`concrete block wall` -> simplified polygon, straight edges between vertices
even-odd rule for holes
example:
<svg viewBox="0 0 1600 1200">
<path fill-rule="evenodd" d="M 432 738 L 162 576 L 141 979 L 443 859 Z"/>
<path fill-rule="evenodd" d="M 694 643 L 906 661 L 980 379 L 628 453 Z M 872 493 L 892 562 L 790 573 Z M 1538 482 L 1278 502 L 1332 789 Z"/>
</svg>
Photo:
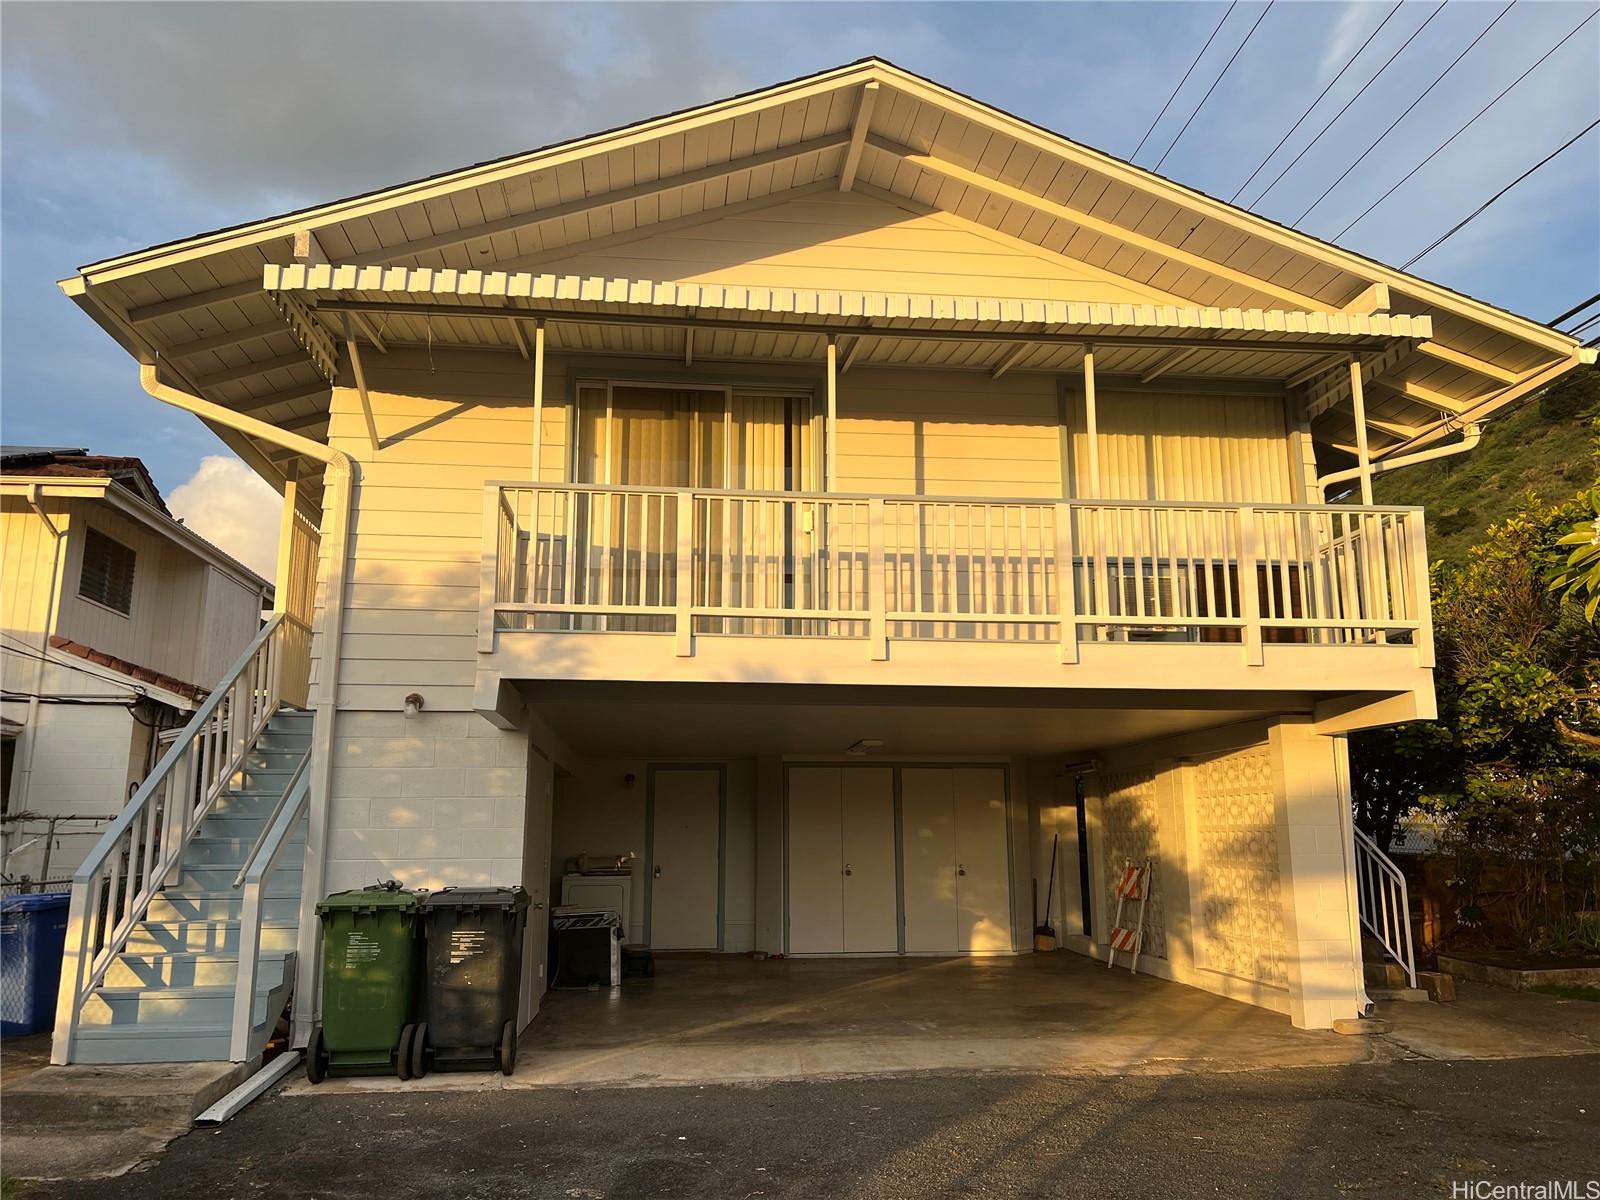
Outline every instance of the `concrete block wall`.
<svg viewBox="0 0 1600 1200">
<path fill-rule="evenodd" d="M 500 886 L 523 882 L 523 851 L 527 788 L 528 737 L 524 730 L 501 730 L 475 714 L 425 711 L 410 719 L 400 712 L 347 711 L 338 713 L 333 744 L 330 825 L 325 892 L 355 888 L 392 878 L 412 887 L 437 888 L 451 885 Z"/>
</svg>

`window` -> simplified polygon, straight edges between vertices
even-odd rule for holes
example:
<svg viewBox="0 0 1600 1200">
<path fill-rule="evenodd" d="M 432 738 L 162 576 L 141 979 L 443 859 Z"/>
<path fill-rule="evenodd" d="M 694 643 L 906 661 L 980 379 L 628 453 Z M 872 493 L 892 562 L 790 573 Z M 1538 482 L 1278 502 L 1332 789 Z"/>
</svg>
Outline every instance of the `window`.
<svg viewBox="0 0 1600 1200">
<path fill-rule="evenodd" d="M 79 596 L 127 615 L 131 612 L 136 556 L 134 550 L 89 527 L 85 540 L 79 588 Z"/>
</svg>

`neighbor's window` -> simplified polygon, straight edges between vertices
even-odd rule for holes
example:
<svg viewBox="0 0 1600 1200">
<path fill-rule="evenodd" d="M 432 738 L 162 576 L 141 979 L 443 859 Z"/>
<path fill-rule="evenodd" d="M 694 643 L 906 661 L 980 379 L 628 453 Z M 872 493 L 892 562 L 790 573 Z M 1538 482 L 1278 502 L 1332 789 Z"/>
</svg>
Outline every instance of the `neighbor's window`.
<svg viewBox="0 0 1600 1200">
<path fill-rule="evenodd" d="M 90 527 L 86 535 L 79 589 L 79 596 L 126 614 L 131 611 L 136 554 L 133 550 Z"/>
</svg>

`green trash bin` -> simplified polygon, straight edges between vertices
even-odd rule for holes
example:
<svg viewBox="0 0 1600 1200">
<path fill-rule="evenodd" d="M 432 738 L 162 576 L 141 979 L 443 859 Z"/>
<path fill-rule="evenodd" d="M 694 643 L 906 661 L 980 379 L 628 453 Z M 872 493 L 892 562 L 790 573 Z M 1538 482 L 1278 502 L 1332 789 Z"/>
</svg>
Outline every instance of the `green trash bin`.
<svg viewBox="0 0 1600 1200">
<path fill-rule="evenodd" d="M 307 1077 L 314 1085 L 328 1075 L 371 1075 L 394 1070 L 401 1079 L 410 1079 L 411 1043 L 414 1034 L 421 924 L 420 895 L 391 884 L 330 894 L 316 906 L 322 929 L 322 1020 L 313 1030 L 306 1054 Z"/>
</svg>

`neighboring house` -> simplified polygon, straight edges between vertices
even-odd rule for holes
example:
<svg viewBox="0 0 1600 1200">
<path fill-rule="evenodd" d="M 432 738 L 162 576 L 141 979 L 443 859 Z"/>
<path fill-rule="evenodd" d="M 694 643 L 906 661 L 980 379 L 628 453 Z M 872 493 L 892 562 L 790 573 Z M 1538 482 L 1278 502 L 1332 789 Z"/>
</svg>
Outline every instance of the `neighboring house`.
<svg viewBox="0 0 1600 1200">
<path fill-rule="evenodd" d="M 316 1018 L 314 899 L 392 876 L 412 886 L 520 883 L 551 904 L 568 858 L 635 853 L 627 931 L 658 950 L 881 955 L 1026 954 L 1032 947 L 1031 879 L 1043 884 L 1060 834 L 1055 922 L 1068 949 L 1105 956 L 1124 863 L 1155 864 L 1141 969 L 1325 1026 L 1363 1007 L 1345 733 L 1435 714 L 1422 512 L 1371 505 L 1372 473 L 1471 446 L 1480 420 L 1592 357 L 1569 336 L 1214 200 L 873 58 L 743 96 L 413 183 L 140 251 L 86 267 L 62 288 L 137 359 L 148 392 L 201 417 L 287 498 L 283 562 L 319 555 L 318 590 L 279 574 L 280 609 L 315 628 L 308 769 L 277 822 L 307 812 L 307 849 L 284 843 L 290 877 L 261 895 L 300 905 L 277 945 L 299 945 L 297 1036 Z M 88 1055 L 100 981 L 132 947 L 181 957 L 213 936 L 146 920 L 126 942 L 93 918 L 101 884 L 87 878 L 69 960 L 57 1059 Z M 242 1059 L 284 990 L 278 965 L 204 994 Z M 544 912 L 529 927 L 524 1016 L 544 991 Z M 233 689 L 253 731 L 281 713 L 277 692 Z"/>
<path fill-rule="evenodd" d="M 6 880 L 67 880 L 155 763 L 159 753 L 255 636 L 272 597 L 271 585 L 173 518 L 140 459 L 89 454 L 85 449 L 7 446 L 0 449 L 0 664 L 3 673 L 4 761 L 3 875 Z"/>
</svg>

